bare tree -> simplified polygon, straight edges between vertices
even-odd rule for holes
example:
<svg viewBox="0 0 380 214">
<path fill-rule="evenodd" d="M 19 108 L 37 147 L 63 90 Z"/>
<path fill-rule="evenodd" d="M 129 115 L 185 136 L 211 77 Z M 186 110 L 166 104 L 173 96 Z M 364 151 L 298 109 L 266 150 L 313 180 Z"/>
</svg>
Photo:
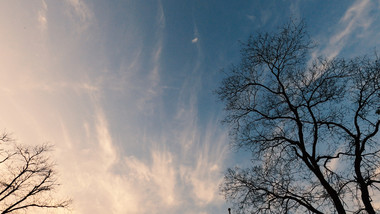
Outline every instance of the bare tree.
<svg viewBox="0 0 380 214">
<path fill-rule="evenodd" d="M 0 211 L 2 214 L 9 213 L 17 213 L 22 210 L 26 210 L 30 208 L 67 208 L 70 203 L 70 200 L 58 200 L 54 199 L 53 194 L 55 189 L 58 185 L 53 163 L 49 158 L 47 154 L 51 149 L 51 146 L 45 145 L 30 147 L 18 145 L 4 133 L 0 138 Z"/>
<path fill-rule="evenodd" d="M 252 167 L 246 169 L 236 168 L 228 169 L 221 190 L 227 200 L 233 202 L 236 212 L 243 213 L 375 213 L 374 198 L 379 192 L 380 176 L 380 145 L 378 133 L 380 124 L 380 61 L 377 56 L 371 57 L 364 56 L 349 60 L 335 58 L 329 59 L 321 57 L 312 60 L 311 52 L 315 45 L 306 32 L 304 23 L 291 21 L 274 33 L 259 33 L 253 36 L 243 45 L 240 64 L 231 67 L 217 92 L 220 98 L 225 104 L 226 115 L 225 123 L 229 125 L 233 141 L 236 147 L 249 149 L 252 153 Z"/>
</svg>

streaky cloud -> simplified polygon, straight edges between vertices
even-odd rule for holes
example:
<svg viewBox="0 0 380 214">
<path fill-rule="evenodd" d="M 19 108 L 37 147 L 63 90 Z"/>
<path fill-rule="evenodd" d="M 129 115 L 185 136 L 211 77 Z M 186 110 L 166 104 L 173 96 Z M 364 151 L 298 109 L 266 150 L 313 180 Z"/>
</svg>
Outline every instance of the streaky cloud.
<svg viewBox="0 0 380 214">
<path fill-rule="evenodd" d="M 42 0 L 41 3 L 41 8 L 38 12 L 38 17 L 39 27 L 41 31 L 46 31 L 48 23 L 47 16 L 47 12 L 48 8 L 47 4 L 45 0 Z"/>
<path fill-rule="evenodd" d="M 71 16 L 73 23 L 76 27 L 76 29 L 75 29 L 77 33 L 81 33 L 88 29 L 89 26 L 94 22 L 95 22 L 95 17 L 93 12 L 87 5 L 83 0 L 66 0 L 67 4 L 70 6 L 73 11 L 73 13 L 71 12 L 67 15 L 71 15 Z"/>
<path fill-rule="evenodd" d="M 76 13 L 79 17 L 81 21 L 87 21 L 93 18 L 93 14 L 90 10 L 86 4 L 83 0 L 66 0 L 74 9 Z"/>
<path fill-rule="evenodd" d="M 329 38 L 328 45 L 323 49 L 312 54 L 316 57 L 321 54 L 331 59 L 339 55 L 341 51 L 347 44 L 349 38 L 355 35 L 359 34 L 358 29 L 362 29 L 364 32 L 370 26 L 371 26 L 373 22 L 373 18 L 371 17 L 370 12 L 373 8 L 373 2 L 369 0 L 356 0 L 346 11 L 336 26 L 336 30 L 333 35 Z"/>
</svg>

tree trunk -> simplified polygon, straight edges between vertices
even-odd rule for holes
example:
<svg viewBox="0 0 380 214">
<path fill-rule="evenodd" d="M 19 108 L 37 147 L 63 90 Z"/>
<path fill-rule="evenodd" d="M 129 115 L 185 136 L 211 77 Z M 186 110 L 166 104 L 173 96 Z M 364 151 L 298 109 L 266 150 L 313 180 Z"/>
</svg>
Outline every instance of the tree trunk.
<svg viewBox="0 0 380 214">
<path fill-rule="evenodd" d="M 359 187 L 361 191 L 361 198 L 363 203 L 365 207 L 365 209 L 368 213 L 369 214 L 376 214 L 376 213 L 371 203 L 370 194 L 369 196 L 368 186 L 365 181 L 362 175 L 360 168 L 361 168 L 361 164 L 362 158 L 361 154 L 356 154 L 355 165 L 354 163 L 356 177 L 358 184 L 359 182 Z"/>
</svg>

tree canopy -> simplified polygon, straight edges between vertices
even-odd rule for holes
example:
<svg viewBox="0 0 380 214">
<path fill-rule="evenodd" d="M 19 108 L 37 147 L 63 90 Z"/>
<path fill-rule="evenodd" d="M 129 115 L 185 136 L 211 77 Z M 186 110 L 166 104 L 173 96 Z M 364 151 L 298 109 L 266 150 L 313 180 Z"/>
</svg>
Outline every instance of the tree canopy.
<svg viewBox="0 0 380 214">
<path fill-rule="evenodd" d="M 52 147 L 46 144 L 37 146 L 25 146 L 17 144 L 6 134 L 2 134 L 0 137 L 0 211 L 2 214 L 11 213 L 18 213 L 33 208 L 66 208 L 70 205 L 70 200 L 58 199 L 54 195 L 56 187 L 59 185 L 54 168 L 54 164 L 49 158 L 48 153 Z"/>
<path fill-rule="evenodd" d="M 252 151 L 252 167 L 244 169 L 236 167 L 227 170 L 221 190 L 225 197 L 234 204 L 235 212 L 243 213 L 376 213 L 376 196 L 379 192 L 380 143 L 378 134 L 380 123 L 380 59 L 376 56 L 359 56 L 353 59 L 317 57 L 313 58 L 312 52 L 315 45 L 308 34 L 304 22 L 290 21 L 276 32 L 254 34 L 242 46 L 240 63 L 225 71 L 226 75 L 217 92 L 220 99 L 225 105 L 226 116 L 224 122 L 229 125 L 233 143 L 239 148 L 243 147 Z"/>
</svg>

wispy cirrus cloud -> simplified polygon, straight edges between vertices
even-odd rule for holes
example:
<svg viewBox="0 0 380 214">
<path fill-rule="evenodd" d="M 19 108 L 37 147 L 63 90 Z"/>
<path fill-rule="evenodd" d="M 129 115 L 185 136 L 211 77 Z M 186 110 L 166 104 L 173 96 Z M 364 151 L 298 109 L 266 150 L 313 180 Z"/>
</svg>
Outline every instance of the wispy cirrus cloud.
<svg viewBox="0 0 380 214">
<path fill-rule="evenodd" d="M 156 25 L 154 41 L 155 39 L 155 45 L 152 52 L 150 61 L 152 66 L 148 69 L 150 69 L 147 78 L 144 84 L 145 85 L 143 91 L 145 92 L 143 96 L 140 97 L 138 103 L 140 110 L 144 111 L 149 114 L 153 114 L 153 111 L 151 103 L 155 97 L 159 95 L 160 90 L 159 86 L 160 80 L 160 70 L 161 64 L 160 62 L 163 49 L 164 41 L 165 17 L 164 9 L 161 1 L 158 1 L 156 19 Z"/>
<path fill-rule="evenodd" d="M 120 66 L 110 67 L 107 60 L 114 62 L 109 56 L 113 53 L 113 47 L 101 48 L 107 45 L 98 28 L 82 27 L 89 23 L 96 24 L 95 15 L 84 1 L 76 0 L 67 0 L 68 8 L 62 8 L 46 0 L 47 5 L 40 8 L 41 11 L 56 11 L 55 15 L 49 18 L 46 30 L 52 30 L 51 26 L 58 30 L 54 37 L 47 39 L 38 32 L 38 27 L 43 21 L 36 22 L 36 12 L 32 17 L 35 23 L 31 28 L 37 31 L 17 40 L 13 39 L 22 34 L 23 23 L 9 28 L 10 36 L 5 38 L 8 42 L 4 47 L 7 62 L 3 63 L 0 98 L 8 104 L 1 107 L 0 115 L 2 119 L 0 125 L 15 133 L 22 143 L 38 143 L 49 141 L 56 145 L 54 156 L 62 185 L 61 194 L 73 198 L 72 213 L 90 214 L 105 213 L 157 214 L 164 213 L 182 213 L 186 214 L 211 213 L 211 209 L 218 210 L 223 201 L 218 192 L 218 185 L 227 151 L 226 137 L 223 131 L 219 130 L 217 120 L 210 119 L 207 126 L 199 127 L 198 100 L 201 83 L 199 69 L 203 59 L 199 41 L 196 44 L 198 56 L 185 80 L 179 80 L 181 89 L 179 95 L 163 102 L 161 68 L 165 47 L 165 15 L 163 5 L 159 4 L 155 18 L 156 33 L 148 54 L 138 42 L 136 46 L 130 45 L 139 39 L 127 33 L 130 50 L 121 57 Z M 43 54 L 39 46 L 28 46 L 30 40 L 39 41 L 46 47 L 47 53 Z M 161 114 L 160 109 L 170 106 L 173 110 L 169 115 Z M 21 7 L 10 14 L 24 14 L 27 9 Z M 73 38 L 71 31 L 78 33 Z M 21 42 L 28 45 L 17 46 Z M 198 32 L 195 24 L 194 32 Z M 65 22 L 65 26 L 58 25 Z"/>
<path fill-rule="evenodd" d="M 329 58 L 333 58 L 337 56 L 341 51 L 348 43 L 350 39 L 357 39 L 358 35 L 367 30 L 372 24 L 375 19 L 369 14 L 374 8 L 374 2 L 369 0 L 357 0 L 349 7 L 339 21 L 335 28 L 337 29 L 329 39 L 327 44 L 323 49 L 316 52 L 314 54 L 315 57 L 321 54 L 326 56 Z M 352 38 L 355 36 L 357 38 Z"/>
<path fill-rule="evenodd" d="M 83 126 L 87 134 L 85 140 L 78 145 L 72 145 L 76 140 L 69 136 L 69 132 L 65 131 L 66 135 L 64 138 L 70 147 L 60 147 L 59 152 L 66 161 L 61 161 L 64 170 L 66 191 L 68 195 L 75 195 L 74 213 L 101 213 L 105 212 L 120 213 L 127 211 L 132 214 L 157 213 L 208 213 L 206 208 L 210 206 L 219 206 L 223 201 L 218 192 L 218 186 L 220 182 L 223 165 L 227 155 L 226 136 L 221 133 L 215 121 L 210 121 L 208 126 L 203 130 L 198 127 L 197 104 L 196 99 L 184 100 L 186 104 L 178 106 L 177 115 L 174 121 L 167 121 L 170 125 L 162 127 L 163 132 L 158 136 L 152 135 L 145 136 L 145 141 L 149 141 L 150 146 L 146 155 L 122 155 L 121 149 L 128 149 L 128 139 L 124 142 L 126 148 L 117 146 L 112 138 L 108 122 L 100 103 L 93 99 L 93 103 L 95 116 L 93 121 L 87 119 Z M 137 136 L 140 140 L 144 140 L 142 136 Z M 97 97 L 93 93 L 90 97 Z"/>
<path fill-rule="evenodd" d="M 88 21 L 93 18 L 93 12 L 91 11 L 83 0 L 65 0 L 67 1 L 69 5 L 71 5 L 74 10 L 76 14 L 82 22 L 84 22 Z"/>
<path fill-rule="evenodd" d="M 46 31 L 48 25 L 47 14 L 48 7 L 46 2 L 47 1 L 43 0 L 41 2 L 41 8 L 38 12 L 38 17 L 39 27 L 41 30 L 42 31 Z"/>
<path fill-rule="evenodd" d="M 95 16 L 93 12 L 87 5 L 84 0 L 65 0 L 67 4 L 71 8 L 68 10 L 68 14 L 71 18 L 76 27 L 75 26 L 75 30 L 78 33 L 84 32 L 94 21 L 95 20 Z"/>
<path fill-rule="evenodd" d="M 193 28 L 194 34 L 193 39 L 190 41 L 194 44 L 197 43 L 199 39 L 200 34 L 199 36 L 199 31 L 197 26 L 195 22 L 194 23 L 194 28 L 193 26 L 194 30 Z"/>
</svg>

